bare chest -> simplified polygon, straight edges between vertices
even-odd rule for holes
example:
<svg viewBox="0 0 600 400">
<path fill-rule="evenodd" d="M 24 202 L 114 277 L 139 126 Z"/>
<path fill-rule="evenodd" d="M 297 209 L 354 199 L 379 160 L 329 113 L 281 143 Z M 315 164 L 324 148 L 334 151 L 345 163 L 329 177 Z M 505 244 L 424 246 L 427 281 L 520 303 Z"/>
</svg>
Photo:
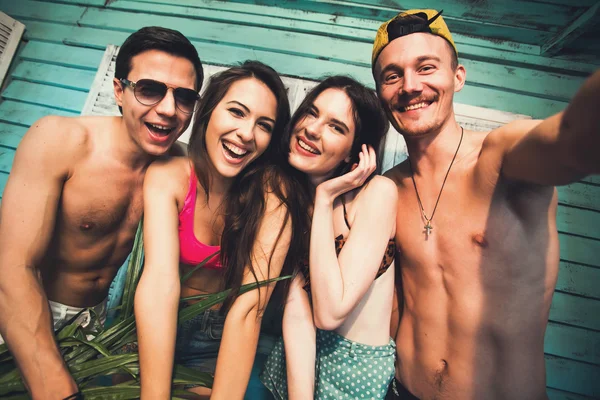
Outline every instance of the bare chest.
<svg viewBox="0 0 600 400">
<path fill-rule="evenodd" d="M 126 173 L 118 170 L 113 171 L 99 166 L 84 168 L 76 171 L 70 179 L 65 183 L 59 207 L 57 229 L 65 234 L 77 235 L 83 238 L 96 239 L 108 236 L 123 234 L 129 236 L 134 232 L 143 212 L 143 197 L 142 192 L 143 174 Z"/>
<path fill-rule="evenodd" d="M 548 204 L 524 201 L 510 189 L 501 185 L 488 193 L 476 190 L 469 178 L 447 181 L 433 218 L 432 213 L 437 194 L 432 191 L 421 196 L 424 212 L 422 211 L 413 186 L 399 186 L 399 204 L 396 233 L 403 273 L 414 274 L 415 278 L 442 280 L 446 284 L 453 282 L 459 286 L 463 283 L 476 281 L 480 285 L 500 286 L 512 284 L 516 279 L 537 280 L 545 271 L 549 254 L 555 246 L 549 220 Z"/>
</svg>

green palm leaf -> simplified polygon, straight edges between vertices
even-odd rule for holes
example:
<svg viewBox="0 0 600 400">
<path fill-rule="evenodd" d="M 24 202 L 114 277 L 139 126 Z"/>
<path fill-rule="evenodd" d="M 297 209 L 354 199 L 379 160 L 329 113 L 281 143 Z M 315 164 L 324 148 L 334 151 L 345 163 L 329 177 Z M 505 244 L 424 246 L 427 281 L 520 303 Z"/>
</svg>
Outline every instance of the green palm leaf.
<svg viewBox="0 0 600 400">
<path fill-rule="evenodd" d="M 139 281 L 143 264 L 143 248 L 142 225 L 140 222 L 129 263 L 120 314 L 115 324 L 98 333 L 94 339 L 87 340 L 85 334 L 77 324 L 68 324 L 57 333 L 57 340 L 68 368 L 87 399 L 100 400 L 122 400 L 139 398 L 140 393 L 139 378 L 139 361 L 137 352 L 122 351 L 126 346 L 135 345 L 137 340 L 133 308 L 135 289 Z M 6 346 L 2 345 L 0 349 L 0 397 L 13 400 L 28 399 L 21 377 Z M 183 385 L 195 385 L 212 387 L 213 377 L 207 373 L 202 373 L 176 364 L 173 373 L 173 386 L 172 399 L 189 399 L 195 397 L 192 393 L 183 389 Z M 181 300 L 200 300 L 180 311 L 178 317 L 179 324 L 189 320 L 225 300 L 230 290 L 217 293 L 189 297 Z M 98 386 L 98 377 L 128 373 L 133 380 L 114 386 Z M 243 285 L 240 289 L 240 294 L 277 281 L 290 278 L 290 275 L 260 282 Z M 195 271 L 217 254 L 215 252 L 192 270 L 182 276 L 181 281 L 185 281 Z"/>
</svg>

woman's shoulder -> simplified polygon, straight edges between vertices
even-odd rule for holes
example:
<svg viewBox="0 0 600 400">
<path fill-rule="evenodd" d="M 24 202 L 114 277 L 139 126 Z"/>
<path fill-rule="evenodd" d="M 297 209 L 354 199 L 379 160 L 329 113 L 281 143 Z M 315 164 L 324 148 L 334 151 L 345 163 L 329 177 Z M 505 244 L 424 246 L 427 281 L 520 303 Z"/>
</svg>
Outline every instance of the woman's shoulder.
<svg viewBox="0 0 600 400">
<path fill-rule="evenodd" d="M 391 179 L 381 175 L 376 175 L 368 182 L 361 189 L 357 197 L 364 196 L 368 197 L 377 196 L 388 196 L 393 199 L 397 198 L 397 188 L 395 183 Z"/>
<path fill-rule="evenodd" d="M 356 195 L 355 199 L 356 207 L 360 208 L 365 207 L 375 207 L 379 208 L 383 211 L 396 208 L 398 196 L 397 192 L 397 188 L 394 182 L 390 179 L 381 175 L 377 175 L 364 185 Z"/>
<path fill-rule="evenodd" d="M 186 156 L 179 156 L 175 157 L 171 157 L 167 159 L 160 159 L 153 162 L 148 166 L 147 176 L 148 174 L 170 178 L 183 175 L 189 177 L 192 166 L 191 160 Z"/>
<path fill-rule="evenodd" d="M 168 159 L 154 161 L 148 168 L 144 182 L 155 185 L 159 185 L 167 190 L 170 188 L 176 191 L 182 187 L 186 189 L 189 185 L 189 181 L 192 168 L 192 164 L 189 158 L 184 156 L 179 157 L 172 157 Z"/>
</svg>

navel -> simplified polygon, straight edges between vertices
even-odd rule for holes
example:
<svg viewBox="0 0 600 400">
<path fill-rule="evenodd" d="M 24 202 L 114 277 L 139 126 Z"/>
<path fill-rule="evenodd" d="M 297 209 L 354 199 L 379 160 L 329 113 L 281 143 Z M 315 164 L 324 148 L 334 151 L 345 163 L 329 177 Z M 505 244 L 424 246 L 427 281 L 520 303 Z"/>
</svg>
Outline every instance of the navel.
<svg viewBox="0 0 600 400">
<path fill-rule="evenodd" d="M 435 376 L 434 379 L 436 386 L 437 384 L 438 389 L 441 389 L 443 385 L 445 377 L 447 374 L 448 364 L 446 360 L 442 359 L 441 361 L 440 359 L 439 365 L 435 372 Z"/>
<path fill-rule="evenodd" d="M 483 234 L 476 234 L 472 236 L 472 241 L 477 245 L 483 248 L 487 248 L 489 244 L 488 243 L 488 242 Z"/>
</svg>

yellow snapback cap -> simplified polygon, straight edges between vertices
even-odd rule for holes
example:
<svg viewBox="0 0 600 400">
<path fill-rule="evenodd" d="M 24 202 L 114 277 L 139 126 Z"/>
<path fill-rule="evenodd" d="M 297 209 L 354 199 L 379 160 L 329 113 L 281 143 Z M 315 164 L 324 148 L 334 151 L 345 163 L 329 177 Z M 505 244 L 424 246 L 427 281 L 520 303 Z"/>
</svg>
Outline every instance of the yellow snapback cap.
<svg viewBox="0 0 600 400">
<path fill-rule="evenodd" d="M 447 25 L 441 15 L 443 10 L 439 12 L 432 9 L 414 9 L 403 12 L 400 12 L 398 15 L 384 23 L 379 27 L 374 42 L 372 56 L 372 67 L 374 67 L 377 58 L 383 49 L 394 39 L 414 33 L 421 32 L 425 32 L 440 36 L 445 39 L 450 43 L 457 55 L 458 55 L 457 49 Z M 409 22 L 404 22 L 402 18 L 412 15 L 422 18 L 422 23 L 416 22 L 414 18 Z"/>
</svg>

